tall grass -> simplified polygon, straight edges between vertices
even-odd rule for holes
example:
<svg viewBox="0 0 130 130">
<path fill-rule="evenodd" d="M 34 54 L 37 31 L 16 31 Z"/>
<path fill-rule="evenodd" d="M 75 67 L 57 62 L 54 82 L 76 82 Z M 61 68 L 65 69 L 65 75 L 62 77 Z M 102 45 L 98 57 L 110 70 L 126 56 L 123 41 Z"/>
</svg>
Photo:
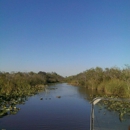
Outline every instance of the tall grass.
<svg viewBox="0 0 130 130">
<path fill-rule="evenodd" d="M 103 70 L 102 68 L 96 67 L 95 69 L 93 68 L 90 69 L 85 71 L 82 73 L 75 75 L 76 76 L 67 77 L 67 82 L 69 83 L 73 82 L 73 84 L 86 87 L 89 89 L 94 89 L 98 91 L 104 91 L 104 93 L 108 94 L 117 95 L 121 97 L 130 97 L 130 67 L 127 65 L 125 69 L 121 70 L 120 69 L 115 67 L 113 68 L 107 68 Z"/>
<path fill-rule="evenodd" d="M 97 90 L 99 90 L 103 91 L 107 94 L 111 94 L 116 96 L 125 97 L 130 97 L 130 92 L 128 88 L 129 88 L 128 84 L 124 81 L 122 80 L 123 81 L 116 79 L 111 79 L 111 80 L 104 82 L 103 82 L 99 85 Z"/>
<path fill-rule="evenodd" d="M 9 97 L 7 98 L 18 96 L 25 96 L 30 95 L 35 93 L 41 89 L 43 89 L 44 85 L 48 83 L 49 81 L 49 83 L 54 82 L 58 82 L 62 80 L 64 80 L 62 79 L 64 78 L 59 75 L 55 73 L 47 73 L 43 72 L 37 73 L 32 72 L 26 73 L 19 72 L 15 73 L 0 73 L 0 97 Z"/>
</svg>

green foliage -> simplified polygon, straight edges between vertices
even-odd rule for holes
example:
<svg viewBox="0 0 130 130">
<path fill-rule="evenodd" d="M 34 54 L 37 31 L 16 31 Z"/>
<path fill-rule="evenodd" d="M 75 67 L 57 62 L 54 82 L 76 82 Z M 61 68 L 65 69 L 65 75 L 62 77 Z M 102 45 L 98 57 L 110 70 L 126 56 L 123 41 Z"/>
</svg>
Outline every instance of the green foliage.
<svg viewBox="0 0 130 130">
<path fill-rule="evenodd" d="M 38 86 L 44 85 L 48 83 L 60 82 L 64 80 L 64 78 L 59 75 L 55 73 L 49 73 L 41 72 L 41 70 L 38 74 L 33 72 L 25 73 L 20 72 L 14 73 L 0 73 L 0 96 L 3 97 L 8 97 L 6 96 L 10 97 L 21 96 L 30 95 L 34 93 L 36 93 L 36 91 L 37 91 L 41 88 L 43 88 L 43 86 L 41 87 Z"/>
<path fill-rule="evenodd" d="M 120 80 L 116 79 L 113 79 L 111 80 L 110 81 L 106 83 L 104 90 L 106 93 L 111 94 L 117 95 L 120 94 L 120 96 L 125 96 L 123 95 L 129 96 L 125 94 L 127 93 L 126 92 L 129 90 L 127 89 L 128 87 L 125 81 Z"/>
<path fill-rule="evenodd" d="M 110 68 L 106 68 L 103 70 L 102 68 L 98 67 L 89 69 L 82 73 L 78 74 L 74 76 L 68 77 L 66 79 L 69 84 L 71 84 L 81 86 L 87 87 L 89 89 L 94 89 L 99 91 L 103 91 L 108 94 L 119 95 L 117 96 L 126 97 L 130 97 L 130 67 L 128 65 L 122 70 L 120 70 L 120 69 L 116 67 Z"/>
<path fill-rule="evenodd" d="M 64 80 L 64 78 L 57 74 L 53 72 L 54 73 L 49 73 L 41 72 L 41 70 L 38 74 L 33 72 L 25 73 L 20 72 L 14 73 L 1 73 L 0 71 L 0 117 L 7 116 L 5 115 L 11 114 L 15 114 L 17 113 L 19 109 L 14 105 L 19 104 L 26 102 L 25 101 L 27 96 L 31 96 L 35 94 L 41 90 L 42 90 L 45 88 L 45 84 L 55 82 L 60 82 Z"/>
</svg>

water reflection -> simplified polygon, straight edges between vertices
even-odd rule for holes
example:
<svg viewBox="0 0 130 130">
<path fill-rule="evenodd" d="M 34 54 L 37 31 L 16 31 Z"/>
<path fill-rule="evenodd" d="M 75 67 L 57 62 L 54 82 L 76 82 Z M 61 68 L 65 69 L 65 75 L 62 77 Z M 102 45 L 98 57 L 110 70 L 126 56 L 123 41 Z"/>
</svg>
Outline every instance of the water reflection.
<svg viewBox="0 0 130 130">
<path fill-rule="evenodd" d="M 16 95 L 18 96 L 7 95 L 6 97 L 6 95 L 2 96 L 0 96 L 0 118 L 2 118 L 8 115 L 13 115 L 17 114 L 20 109 L 21 108 L 17 107 L 18 103 L 20 105 L 21 104 L 25 104 L 25 103 L 28 99 L 28 97 L 33 96 L 36 94 L 38 93 L 36 92 L 44 91 L 44 89 L 42 90 L 43 89 L 38 89 L 40 90 L 36 91 L 33 93 L 26 96 L 25 95 L 21 96 Z"/>
<path fill-rule="evenodd" d="M 113 130 L 111 129 L 116 130 L 127 130 L 129 128 L 130 124 L 129 125 L 130 119 L 130 100 L 115 99 L 111 98 L 101 98 L 101 101 L 100 101 L 95 105 L 93 109 L 94 109 L 94 121 L 92 125 L 93 125 L 94 129 L 108 129 Z"/>
<path fill-rule="evenodd" d="M 28 101 L 23 105 L 17 105 L 17 107 L 22 109 L 15 115 L 13 116 L 6 116 L 0 120 L 0 129 L 19 130 L 29 130 L 27 129 L 36 130 L 48 130 L 52 129 L 55 130 L 59 129 L 66 130 L 72 129 L 70 130 L 76 129 L 81 130 L 85 129 L 89 129 L 90 123 L 90 105 L 87 101 L 82 98 L 82 94 L 78 92 L 78 87 L 71 86 L 66 84 L 56 84 L 48 87 L 46 91 L 41 92 L 38 94 L 28 98 Z M 57 96 L 61 96 L 58 99 Z M 41 100 L 39 99 L 44 98 Z"/>
<path fill-rule="evenodd" d="M 16 112 L 14 116 L 5 116 L 5 115 L 11 114 L 10 112 L 6 112 L 3 118 L 0 119 L 0 129 L 19 130 L 29 130 L 27 129 L 36 130 L 51 130 L 49 129 L 58 130 L 56 129 L 61 130 L 60 129 L 64 130 L 68 129 L 73 130 L 73 129 L 82 130 L 86 129 L 89 130 L 90 128 L 90 117 L 91 103 L 93 99 L 94 98 L 98 96 L 102 96 L 105 94 L 102 92 L 98 92 L 86 89 L 86 88 L 69 85 L 68 85 L 64 83 L 60 84 L 61 83 L 57 84 L 52 84 L 45 89 L 45 91 L 42 91 L 37 94 L 30 97 L 17 98 L 14 103 L 9 101 L 5 102 L 1 102 L 2 107 L 1 108 L 5 106 L 8 107 L 11 105 L 14 105 L 13 108 L 16 107 L 16 111 L 18 107 L 21 110 Z M 118 112 L 116 112 L 116 109 L 121 108 L 119 111 L 121 113 L 124 107 L 124 105 L 127 109 L 129 104 L 122 105 L 122 107 L 116 102 L 106 102 L 103 101 L 99 103 L 101 104 L 97 104 L 94 109 L 95 111 L 95 127 L 100 127 L 100 130 L 105 127 L 106 125 L 108 129 L 111 122 L 111 126 L 117 125 L 125 126 L 123 125 L 128 126 L 130 121 L 130 115 L 124 114 L 123 116 L 123 120 L 120 120 L 119 116 L 120 117 Z M 129 109 L 127 110 L 124 109 L 128 113 L 129 113 Z M 109 124 L 105 124 L 106 121 Z M 110 106 L 110 111 L 109 109 Z"/>
<path fill-rule="evenodd" d="M 112 96 L 113 95 L 107 95 L 103 93 L 105 92 L 100 91 L 92 90 L 82 87 L 78 87 L 78 89 L 79 93 L 83 96 L 85 100 L 89 101 L 89 103 L 92 103 L 92 100 L 95 98 L 100 97 L 104 97 L 104 99 L 108 99 L 109 96 L 110 98 L 110 100 L 103 100 L 101 101 L 97 104 L 96 105 L 94 109 L 95 111 L 95 120 L 94 129 L 100 129 L 98 130 L 104 129 L 117 130 L 115 129 L 122 130 L 127 130 L 130 125 L 130 99 L 124 99 Z M 119 99 L 120 101 L 117 100 Z"/>
</svg>

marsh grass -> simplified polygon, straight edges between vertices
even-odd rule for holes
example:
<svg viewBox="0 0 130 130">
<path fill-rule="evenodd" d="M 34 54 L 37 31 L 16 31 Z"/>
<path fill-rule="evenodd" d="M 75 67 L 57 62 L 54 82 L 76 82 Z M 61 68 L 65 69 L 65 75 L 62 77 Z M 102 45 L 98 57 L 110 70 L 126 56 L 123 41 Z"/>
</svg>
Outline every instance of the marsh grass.
<svg viewBox="0 0 130 130">
<path fill-rule="evenodd" d="M 122 69 L 122 70 L 118 68 L 115 67 L 111 68 L 105 68 L 104 70 L 101 68 L 100 67 L 92 68 L 83 72 L 84 73 L 80 73 L 74 76 L 67 77 L 66 80 L 69 83 L 74 85 L 83 86 L 89 89 L 100 91 L 102 91 L 106 94 L 111 95 L 122 97 L 130 97 L 130 66 L 127 65 L 126 68 Z"/>
<path fill-rule="evenodd" d="M 105 109 L 107 109 L 109 111 L 113 111 L 118 113 L 119 117 L 119 119 L 121 122 L 126 120 L 127 119 L 125 118 L 130 116 L 130 102 L 127 100 L 117 100 L 120 98 L 113 98 L 115 97 L 111 98 L 111 100 L 107 100 L 99 101 L 101 102 L 97 104 L 99 108 L 100 112 L 101 111 Z"/>
<path fill-rule="evenodd" d="M 20 103 L 24 104 L 27 96 L 31 96 L 38 93 L 38 92 L 43 91 L 44 91 L 45 88 L 47 83 L 59 82 L 63 80 L 63 77 L 55 73 L 48 73 L 42 72 L 36 73 L 32 72 L 26 73 L 18 72 L 16 73 L 0 73 L 0 117 L 2 117 L 9 114 L 16 114 L 19 110 L 15 105 Z"/>
</svg>

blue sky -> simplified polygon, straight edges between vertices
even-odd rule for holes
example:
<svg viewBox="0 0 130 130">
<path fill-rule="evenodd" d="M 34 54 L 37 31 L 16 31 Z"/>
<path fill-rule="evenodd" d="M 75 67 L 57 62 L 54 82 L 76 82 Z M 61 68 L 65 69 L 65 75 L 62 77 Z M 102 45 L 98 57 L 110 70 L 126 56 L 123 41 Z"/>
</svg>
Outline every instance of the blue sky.
<svg viewBox="0 0 130 130">
<path fill-rule="evenodd" d="M 10 72 L 13 71 L 18 71 L 27 72 L 32 71 L 36 72 L 40 71 L 51 72 L 56 72 L 61 75 L 66 76 L 77 74 L 93 67 L 99 66 L 103 68 L 116 66 L 122 68 L 123 68 L 125 63 L 130 65 L 130 0 L 0 0 L 0 67 L 0 71 Z"/>
</svg>

